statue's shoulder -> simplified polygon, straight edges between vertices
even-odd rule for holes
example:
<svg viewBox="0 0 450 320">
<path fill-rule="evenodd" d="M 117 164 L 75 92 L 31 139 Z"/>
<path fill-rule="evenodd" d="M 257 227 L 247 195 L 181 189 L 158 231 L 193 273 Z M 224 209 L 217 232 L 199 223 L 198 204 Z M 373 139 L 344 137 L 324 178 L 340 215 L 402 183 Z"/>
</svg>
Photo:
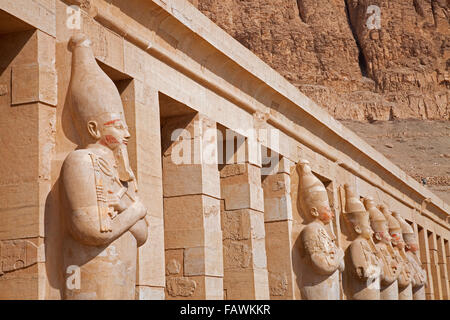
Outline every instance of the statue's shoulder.
<svg viewBox="0 0 450 320">
<path fill-rule="evenodd" d="M 363 259 L 363 261 L 369 261 L 371 254 L 370 248 L 364 239 L 358 238 L 351 242 L 349 246 L 349 250 L 350 256 L 354 264 L 358 265 L 362 263 L 364 263 L 359 259 Z"/>
<path fill-rule="evenodd" d="M 63 172 L 65 176 L 72 175 L 77 175 L 81 174 L 84 170 L 88 170 L 93 167 L 92 156 L 93 153 L 86 149 L 81 149 L 70 152 L 64 161 L 63 166 Z"/>
<path fill-rule="evenodd" d="M 304 238 L 308 238 L 316 236 L 319 231 L 322 227 L 317 223 L 313 222 L 311 222 L 304 227 L 302 231 L 302 237 Z"/>
<path fill-rule="evenodd" d="M 331 240 L 324 226 L 319 223 L 315 222 L 312 222 L 303 228 L 302 233 L 302 238 L 305 244 L 306 243 L 313 243 L 318 245 L 320 243 L 327 243 Z"/>
<path fill-rule="evenodd" d="M 314 231 L 322 230 L 326 230 L 325 228 L 322 224 L 315 221 L 313 221 L 305 226 L 304 230 L 309 232 Z"/>
<path fill-rule="evenodd" d="M 356 249 L 357 248 L 364 248 L 367 244 L 365 240 L 361 238 L 358 238 L 356 239 L 351 242 L 349 247 L 352 248 Z"/>
<path fill-rule="evenodd" d="M 69 153 L 64 162 L 64 166 L 71 165 L 86 165 L 87 162 L 92 163 L 91 156 L 92 152 L 86 149 L 78 149 L 80 150 L 75 150 Z"/>
</svg>

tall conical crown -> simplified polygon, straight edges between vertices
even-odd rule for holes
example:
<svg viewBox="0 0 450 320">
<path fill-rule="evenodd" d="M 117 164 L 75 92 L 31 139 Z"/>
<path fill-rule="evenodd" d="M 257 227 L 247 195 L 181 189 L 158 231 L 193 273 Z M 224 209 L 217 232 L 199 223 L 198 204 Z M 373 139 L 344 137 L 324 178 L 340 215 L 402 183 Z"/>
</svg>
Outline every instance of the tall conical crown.
<svg viewBox="0 0 450 320">
<path fill-rule="evenodd" d="M 347 184 L 345 184 L 344 187 L 346 196 L 346 200 L 345 209 L 347 215 L 353 223 L 354 222 L 362 218 L 368 217 L 368 213 L 365 208 L 363 204 L 360 200 L 354 193 L 353 189 Z"/>
<path fill-rule="evenodd" d="M 376 205 L 373 198 L 371 197 L 365 197 L 364 200 L 364 204 L 366 209 L 369 213 L 370 221 L 376 222 L 377 221 L 386 221 L 386 219 L 382 212 L 380 212 L 376 206 Z"/>
<path fill-rule="evenodd" d="M 345 211 L 348 213 L 365 212 L 366 210 L 364 206 L 360 200 L 354 193 L 353 189 L 347 184 L 345 184 L 344 187 L 346 196 L 346 200 Z"/>
<path fill-rule="evenodd" d="M 71 94 L 73 115 L 81 130 L 86 127 L 86 123 L 91 120 L 99 120 L 124 119 L 123 114 L 123 105 L 118 91 L 113 82 L 98 65 L 92 52 L 90 39 L 89 41 L 84 34 L 80 33 L 70 38 L 69 47 L 72 52 L 72 64 L 71 79 L 69 89 Z"/>
<path fill-rule="evenodd" d="M 307 160 L 300 160 L 297 166 L 297 170 L 299 171 L 299 196 L 301 203 L 302 208 L 306 214 L 310 212 L 311 208 L 316 207 L 317 209 L 321 206 L 329 207 L 329 202 L 327 192 L 322 182 L 312 173 L 311 169 Z"/>
<path fill-rule="evenodd" d="M 379 208 L 380 210 L 384 215 L 388 223 L 389 227 L 389 231 L 391 234 L 394 233 L 401 233 L 401 228 L 399 223 L 392 215 L 390 210 L 384 205 L 380 205 Z"/>
<path fill-rule="evenodd" d="M 393 212 L 392 214 L 395 219 L 399 222 L 402 233 L 403 234 L 414 234 L 413 228 L 412 228 L 398 212 Z"/>
</svg>

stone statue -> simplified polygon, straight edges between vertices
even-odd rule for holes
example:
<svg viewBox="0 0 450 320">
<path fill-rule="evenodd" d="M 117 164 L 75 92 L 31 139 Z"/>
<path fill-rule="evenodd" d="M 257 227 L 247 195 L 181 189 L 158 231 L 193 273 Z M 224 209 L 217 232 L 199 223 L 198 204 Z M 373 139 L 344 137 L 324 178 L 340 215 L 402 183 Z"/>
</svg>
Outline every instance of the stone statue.
<svg viewBox="0 0 450 320">
<path fill-rule="evenodd" d="M 346 195 L 345 214 L 350 226 L 349 230 L 352 241 L 346 254 L 347 260 L 346 264 L 348 272 L 347 274 L 349 279 L 348 284 L 351 293 L 348 299 L 357 300 L 380 300 L 380 278 L 383 274 L 384 263 L 377 257 L 377 250 L 372 238 L 373 232 L 370 225 L 369 214 L 360 200 L 354 195 L 353 191 L 348 184 L 344 185 Z"/>
<path fill-rule="evenodd" d="M 382 260 L 384 266 L 380 286 L 380 300 L 398 300 L 398 285 L 397 280 L 401 271 L 402 266 L 396 258 L 396 253 L 395 253 L 391 243 L 391 238 L 389 231 L 388 224 L 384 216 L 377 208 L 372 197 L 364 197 L 364 204 L 368 212 L 372 229 L 374 232 L 373 239 L 378 252 L 378 257 Z"/>
<path fill-rule="evenodd" d="M 416 236 L 412 228 L 397 212 L 393 212 L 393 216 L 397 219 L 400 224 L 402 232 L 403 238 L 406 244 L 406 253 L 407 259 L 413 275 L 411 280 L 412 286 L 412 292 L 414 300 L 425 300 L 425 286 L 427 282 L 427 277 L 426 272 L 423 268 L 419 258 L 417 254 L 418 252 L 418 244 Z"/>
<path fill-rule="evenodd" d="M 312 172 L 307 160 L 302 160 L 297 164 L 297 168 L 299 175 L 299 201 L 307 224 L 300 234 L 304 251 L 305 263 L 306 266 L 302 275 L 302 294 L 309 300 L 340 300 L 340 295 L 339 272 L 344 271 L 344 253 L 333 241 L 324 226 L 329 224 L 334 215 L 329 205 L 329 201 L 326 189 L 322 183 Z"/>
<path fill-rule="evenodd" d="M 412 271 L 407 258 L 404 250 L 405 244 L 403 240 L 401 228 L 399 222 L 392 215 L 391 211 L 384 205 L 380 205 L 379 208 L 384 215 L 388 223 L 389 228 L 389 232 L 391 236 L 391 242 L 393 246 L 397 257 L 397 261 L 402 265 L 402 269 L 398 278 L 399 300 L 412 300 L 411 282 L 412 278 Z"/>
<path fill-rule="evenodd" d="M 67 231 L 64 242 L 64 261 L 66 280 L 64 291 L 64 299 L 134 299 L 135 292 L 137 248 L 147 240 L 148 225 L 145 219 L 147 211 L 138 196 L 136 180 L 128 160 L 127 142 L 130 136 L 125 120 L 122 102 L 118 91 L 111 79 L 105 74 L 96 62 L 88 39 L 81 33 L 71 38 L 69 45 L 73 53 L 71 80 L 69 87 L 72 104 L 72 117 L 80 138 L 81 144 L 79 148 L 68 155 L 64 162 L 62 170 L 62 180 L 67 208 L 64 213 L 64 220 Z"/>
</svg>

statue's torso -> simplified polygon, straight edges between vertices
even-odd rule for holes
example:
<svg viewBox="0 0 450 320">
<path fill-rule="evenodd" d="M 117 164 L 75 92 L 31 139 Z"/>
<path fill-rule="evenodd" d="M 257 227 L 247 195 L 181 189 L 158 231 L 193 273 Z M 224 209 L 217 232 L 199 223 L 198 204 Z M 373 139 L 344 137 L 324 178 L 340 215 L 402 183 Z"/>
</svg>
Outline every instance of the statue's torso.
<svg viewBox="0 0 450 320">
<path fill-rule="evenodd" d="M 396 246 L 394 249 L 396 253 L 396 258 L 402 266 L 402 270 L 398 278 L 398 284 L 399 288 L 404 288 L 408 287 L 411 283 L 413 274 L 412 273 L 411 265 L 409 261 L 403 257 L 402 256 L 399 249 Z"/>
<path fill-rule="evenodd" d="M 137 252 L 136 245 L 136 240 L 130 232 L 126 232 L 121 236 L 107 246 L 97 247 L 87 246 L 79 243 L 69 236 L 66 239 L 64 246 L 64 253 L 65 271 L 70 266 L 79 266 L 80 270 L 80 286 L 71 290 L 72 286 L 65 284 L 65 299 L 83 300 L 88 299 L 134 299 L 135 295 L 136 267 Z"/>
<path fill-rule="evenodd" d="M 362 279 L 357 276 L 356 271 L 357 266 L 353 264 L 352 269 L 354 270 L 350 274 L 351 298 L 354 300 L 380 300 L 380 280 L 383 266 L 381 262 L 378 258 L 367 240 L 362 238 L 358 238 L 351 243 L 350 251 L 352 255 L 355 254 L 361 255 L 358 257 L 350 257 L 352 262 L 358 260 L 363 262 L 362 266 L 364 270 L 373 275 L 368 279 Z"/>
<path fill-rule="evenodd" d="M 305 256 L 304 268 L 302 276 L 302 292 L 306 299 L 311 300 L 340 300 L 339 270 L 337 268 L 331 275 L 325 275 L 317 273 L 315 269 L 312 267 L 309 256 Z M 329 265 L 333 264 L 332 260 L 333 260 L 341 249 L 337 247 L 324 227 L 320 224 L 316 222 L 312 222 L 307 225 L 303 231 L 303 235 L 304 246 L 308 248 L 307 252 L 321 254 Z"/>
<path fill-rule="evenodd" d="M 64 299 L 134 299 L 135 293 L 137 246 L 135 237 L 127 231 L 110 243 L 100 246 L 86 245 L 75 239 L 68 231 L 64 238 L 64 270 L 66 282 L 64 288 Z M 92 192 L 96 193 L 98 212 L 101 206 L 107 208 L 103 215 L 99 214 L 92 219 L 104 220 L 99 225 L 104 228 L 111 228 L 111 222 L 116 213 L 108 203 L 108 195 L 119 191 L 124 188 L 128 188 L 121 183 L 114 167 L 104 159 L 91 150 L 84 149 L 75 151 L 81 154 L 82 161 L 69 164 L 79 167 L 80 175 L 91 170 L 90 174 L 95 171 L 95 180 L 94 185 L 80 185 L 81 190 L 78 198 L 83 199 L 83 193 L 87 197 L 93 197 Z M 68 283 L 75 276 L 73 273 L 75 268 L 79 268 L 79 287 L 76 281 Z M 65 214 L 71 214 L 67 208 Z"/>
<path fill-rule="evenodd" d="M 381 242 L 377 242 L 376 246 L 380 253 L 382 258 L 384 267 L 384 271 L 381 277 L 381 281 L 382 285 L 388 285 L 392 283 L 392 282 L 396 280 L 396 277 L 393 281 L 394 275 L 393 277 L 394 272 L 392 268 L 393 265 L 395 265 L 399 268 L 401 266 L 397 264 L 397 263 L 394 256 L 393 255 L 389 250 L 386 243 Z"/>
<path fill-rule="evenodd" d="M 393 266 L 398 269 L 402 266 L 398 264 L 393 255 L 393 251 L 390 251 L 387 244 L 381 241 L 376 243 L 376 246 L 381 256 L 384 265 L 383 272 L 380 279 L 380 300 L 398 300 L 398 285 L 397 281 L 398 275 L 398 270 L 393 271 Z"/>
<path fill-rule="evenodd" d="M 425 270 L 422 267 L 416 255 L 410 251 L 407 251 L 406 254 L 409 262 L 414 273 L 413 276 L 412 285 L 413 283 L 413 288 L 416 288 L 424 286 L 426 284 L 427 278 Z"/>
</svg>

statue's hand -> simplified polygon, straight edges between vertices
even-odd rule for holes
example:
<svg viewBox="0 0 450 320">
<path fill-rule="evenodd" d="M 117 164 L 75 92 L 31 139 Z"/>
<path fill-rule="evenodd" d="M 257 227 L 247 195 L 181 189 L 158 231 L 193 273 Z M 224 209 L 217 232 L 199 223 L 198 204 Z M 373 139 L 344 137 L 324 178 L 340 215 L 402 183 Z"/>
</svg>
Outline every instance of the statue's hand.
<svg viewBox="0 0 450 320">
<path fill-rule="evenodd" d="M 130 208 L 133 208 L 133 210 L 137 210 L 137 212 L 140 220 L 141 219 L 145 217 L 147 213 L 147 209 L 142 202 L 139 199 L 133 203 Z"/>
<path fill-rule="evenodd" d="M 136 224 L 132 226 L 129 230 L 133 235 L 137 241 L 137 245 L 138 247 L 142 245 L 146 242 L 148 235 L 148 227 L 147 223 L 144 219 L 140 219 Z"/>
<path fill-rule="evenodd" d="M 392 275 L 393 273 L 394 277 L 397 277 L 398 276 L 401 270 L 400 266 L 395 262 L 396 261 L 391 260 L 390 265 L 391 271 L 392 269 Z"/>
<path fill-rule="evenodd" d="M 364 268 L 362 267 L 357 267 L 356 269 L 356 273 L 359 278 L 364 278 L 365 274 Z"/>
<path fill-rule="evenodd" d="M 111 194 L 108 198 L 108 205 L 112 207 L 113 209 L 119 213 L 123 212 L 125 210 L 128 208 L 128 205 L 121 199 L 115 194 Z"/>
<path fill-rule="evenodd" d="M 364 271 L 364 278 L 369 279 L 373 279 L 377 277 L 383 276 L 383 269 L 381 268 L 377 265 L 369 265 Z"/>
</svg>

